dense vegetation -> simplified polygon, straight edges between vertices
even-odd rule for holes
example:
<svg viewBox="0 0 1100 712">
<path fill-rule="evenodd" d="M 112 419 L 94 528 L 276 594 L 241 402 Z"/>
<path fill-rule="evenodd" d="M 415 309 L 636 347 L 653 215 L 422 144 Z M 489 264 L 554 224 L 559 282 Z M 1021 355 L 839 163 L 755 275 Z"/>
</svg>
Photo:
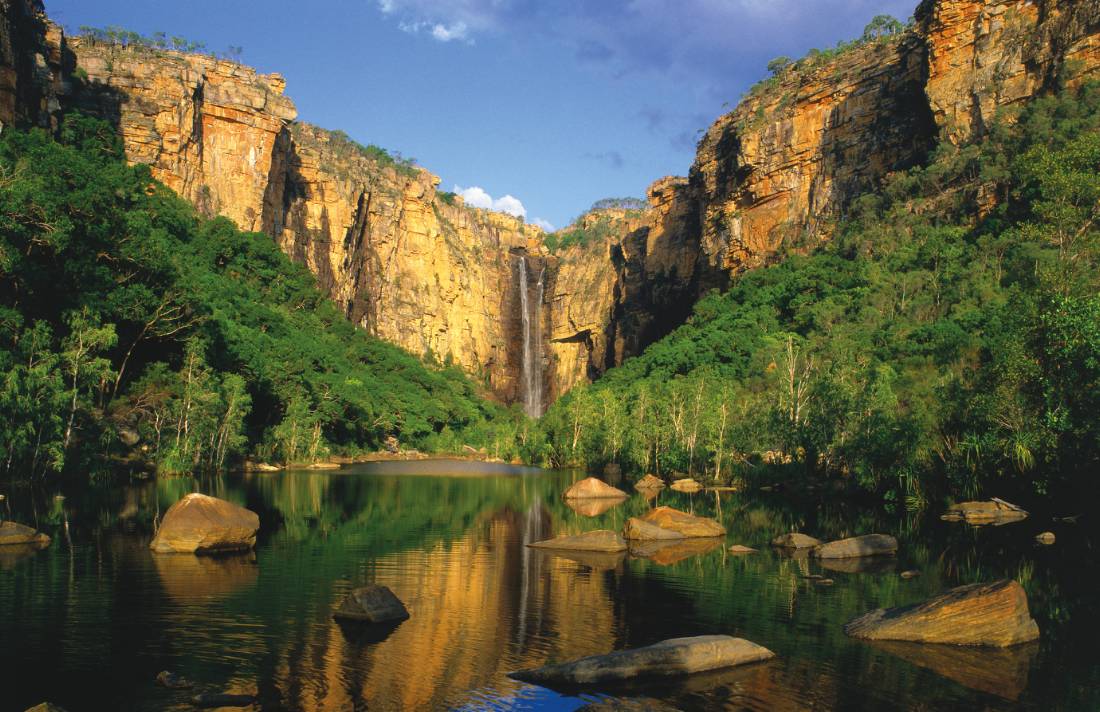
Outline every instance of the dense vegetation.
<svg viewBox="0 0 1100 712">
<path fill-rule="evenodd" d="M 838 476 L 871 491 L 919 504 L 932 497 L 1020 492 L 1073 494 L 1093 487 L 1100 460 L 1100 223 L 1100 87 L 1092 86 L 1035 101 L 1014 121 L 1001 120 L 978 145 L 939 147 L 927 164 L 892 177 L 881 191 L 858 200 L 829 243 L 810 254 L 789 254 L 777 265 L 743 274 L 727 293 L 704 297 L 687 324 L 588 388 L 576 389 L 554 405 L 544 419 L 547 454 L 555 462 L 621 462 L 636 471 L 685 472 L 717 479 L 755 478 L 778 467 L 816 476 Z"/>
<path fill-rule="evenodd" d="M 241 233 L 227 219 L 202 220 L 186 202 L 152 179 L 146 166 L 127 167 L 112 126 L 74 114 L 66 117 L 57 142 L 44 132 L 5 130 L 0 138 L 0 373 L 0 456 L 4 473 L 17 478 L 50 472 L 89 472 L 120 458 L 171 472 L 221 468 L 247 455 L 289 462 L 316 460 L 332 452 L 374 448 L 391 435 L 412 446 L 432 447 L 438 442 L 481 444 L 500 423 L 511 425 L 513 416 L 483 400 L 469 380 L 453 368 L 435 367 L 355 329 L 317 288 L 308 272 L 290 262 L 266 235 Z"/>
</svg>

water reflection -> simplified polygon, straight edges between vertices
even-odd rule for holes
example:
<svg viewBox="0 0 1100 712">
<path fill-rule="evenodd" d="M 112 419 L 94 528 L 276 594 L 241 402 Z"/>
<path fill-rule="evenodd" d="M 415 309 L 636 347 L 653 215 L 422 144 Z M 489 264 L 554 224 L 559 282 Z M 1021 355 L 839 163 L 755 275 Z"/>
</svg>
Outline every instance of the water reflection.
<svg viewBox="0 0 1100 712">
<path fill-rule="evenodd" d="M 0 608 L 16 614 L 0 618 L 0 638 L 24 642 L 0 649 L 0 665 L 15 681 L 12 708 L 23 709 L 52 695 L 61 706 L 144 710 L 191 709 L 185 698 L 154 686 L 155 673 L 167 668 L 214 690 L 259 694 L 263 709 L 341 710 L 548 707 L 570 709 L 601 696 L 657 699 L 680 709 L 991 708 L 1096 707 L 1099 676 L 1092 644 L 1097 626 L 1097 586 L 1081 573 L 1094 559 L 1086 529 L 1058 533 L 1058 547 L 1036 550 L 1027 527 L 976 530 L 841 502 L 801 502 L 779 495 L 661 493 L 661 503 L 722 519 L 729 537 L 636 546 L 629 555 L 532 550 L 527 543 L 599 528 L 615 530 L 653 505 L 639 493 L 596 515 L 577 513 L 559 497 L 574 475 L 464 464 L 450 477 L 446 463 L 353 466 L 339 472 L 294 472 L 135 483 L 133 487 L 68 491 L 63 505 L 54 506 L 51 492 L 12 494 L 14 513 L 54 536 L 68 520 L 72 545 L 59 538 L 45 551 L 0 553 Z M 1040 644 L 1004 652 L 870 644 L 849 640 L 840 632 L 843 622 L 872 608 L 910 603 L 952 585 L 1003 576 L 1023 580 L 1044 635 Z M 758 641 L 780 655 L 767 665 L 646 686 L 564 695 L 511 681 L 507 671 L 703 632 L 728 633 Z M 262 527 L 256 554 L 229 558 L 153 557 L 147 548 L 154 518 L 191 490 L 214 494 L 259 512 Z M 768 541 L 794 529 L 828 540 L 877 531 L 895 534 L 902 543 L 897 557 L 820 562 L 771 550 Z M 330 613 L 348 591 L 369 581 L 387 585 L 406 603 L 412 618 L 388 629 L 349 629 L 334 622 Z M 844 572 L 826 589 L 803 578 L 823 570 Z M 730 542 L 761 549 L 748 558 L 727 555 Z M 920 578 L 903 582 L 893 571 L 919 569 Z"/>
</svg>

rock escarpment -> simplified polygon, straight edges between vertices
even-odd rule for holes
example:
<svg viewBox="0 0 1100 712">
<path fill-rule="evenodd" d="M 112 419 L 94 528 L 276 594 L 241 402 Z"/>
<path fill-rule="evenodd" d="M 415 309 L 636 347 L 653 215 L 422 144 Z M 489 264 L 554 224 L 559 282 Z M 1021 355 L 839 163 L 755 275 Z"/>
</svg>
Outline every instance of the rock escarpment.
<svg viewBox="0 0 1100 712">
<path fill-rule="evenodd" d="M 265 232 L 310 270 L 352 321 L 415 353 L 455 363 L 509 402 L 522 400 L 524 358 L 521 332 L 520 257 L 526 273 L 528 316 L 545 338 L 534 360 L 547 401 L 617 365 L 684 322 L 697 298 L 741 273 L 826 241 L 855 198 L 879 185 L 892 172 L 920 162 L 941 136 L 959 145 L 981 136 L 997 113 L 1057 87 L 1095 77 L 1100 66 L 1100 0 L 926 0 L 916 9 L 914 25 L 899 35 L 798 62 L 762 84 L 706 132 L 687 178 L 663 178 L 650 186 L 648 209 L 587 215 L 578 224 L 606 221 L 600 239 L 548 253 L 540 231 L 510 216 L 469 208 L 454 196 L 437 192 L 438 178 L 350 142 L 344 135 L 297 123 L 282 77 L 213 57 L 67 38 L 46 19 L 40 0 L 0 0 L 0 122 L 51 126 L 65 105 L 91 110 L 117 123 L 129 160 L 150 164 L 153 174 L 208 214 L 224 214 L 245 229 Z"/>
<path fill-rule="evenodd" d="M 243 229 L 267 232 L 295 260 L 309 268 L 350 319 L 376 335 L 416 353 L 455 363 L 480 379 L 504 400 L 518 401 L 521 363 L 518 256 L 525 254 L 531 295 L 548 261 L 541 252 L 541 231 L 513 216 L 465 207 L 460 197 L 437 193 L 438 178 L 424 170 L 395 161 L 383 152 L 358 145 L 343 134 L 295 122 L 296 108 L 283 93 L 286 84 L 279 74 L 263 74 L 232 61 L 148 47 L 125 47 L 78 37 L 70 42 L 83 74 L 71 102 L 117 123 L 130 161 L 150 165 L 153 175 L 209 215 L 223 214 Z M 545 321 L 546 309 L 532 305 L 532 315 Z"/>
</svg>

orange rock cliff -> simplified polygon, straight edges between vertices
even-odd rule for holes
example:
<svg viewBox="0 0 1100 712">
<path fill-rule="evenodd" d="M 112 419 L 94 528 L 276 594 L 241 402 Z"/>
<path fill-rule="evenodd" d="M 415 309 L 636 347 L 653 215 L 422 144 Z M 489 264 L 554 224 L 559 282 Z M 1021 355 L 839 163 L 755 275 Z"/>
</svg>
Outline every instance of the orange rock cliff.
<svg viewBox="0 0 1100 712">
<path fill-rule="evenodd" d="M 606 220 L 606 240 L 547 251 L 541 231 L 510 216 L 466 207 L 458 197 L 436 191 L 440 180 L 426 170 L 398 164 L 353 143 L 345 135 L 298 123 L 282 77 L 206 56 L 66 38 L 46 17 L 40 0 L 0 0 L 0 124 L 52 125 L 63 108 L 80 107 L 117 123 L 129 160 L 150 164 L 155 175 L 207 214 L 224 214 L 244 229 L 266 232 L 293 259 L 309 268 L 350 319 L 376 335 L 417 353 L 455 362 L 509 403 L 522 399 L 523 354 L 518 271 L 523 257 L 533 327 L 543 336 L 538 369 L 547 402 L 625 360 L 684 321 L 698 296 L 778 257 L 781 249 L 807 249 L 827 238 L 853 198 L 873 188 L 889 173 L 920 162 L 939 138 L 960 144 L 981 136 L 997 111 L 1052 89 L 1059 82 L 1094 77 L 1100 67 L 1100 0 L 925 0 L 915 11 L 916 24 L 900 35 L 817 61 L 807 60 L 764 83 L 706 131 L 687 178 L 663 178 L 650 186 L 646 211 L 586 215 L 579 221 Z"/>
</svg>

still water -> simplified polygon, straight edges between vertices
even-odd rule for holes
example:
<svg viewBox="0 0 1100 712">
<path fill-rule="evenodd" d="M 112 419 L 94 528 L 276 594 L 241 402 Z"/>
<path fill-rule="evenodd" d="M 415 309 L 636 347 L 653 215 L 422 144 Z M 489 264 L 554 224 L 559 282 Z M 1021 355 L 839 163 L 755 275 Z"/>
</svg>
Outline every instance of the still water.
<svg viewBox="0 0 1100 712">
<path fill-rule="evenodd" d="M 658 502 L 720 519 L 730 530 L 725 542 L 656 550 L 647 558 L 608 556 L 565 558 L 524 546 L 557 534 L 623 526 L 625 519 L 653 505 L 639 494 L 614 507 L 569 508 L 559 494 L 582 474 L 440 461 L 357 465 L 338 470 L 172 479 L 53 493 L 7 488 L 11 517 L 40 527 L 55 539 L 40 552 L 0 552 L 0 709 L 20 710 L 47 699 L 74 712 L 85 710 L 189 710 L 189 694 L 202 690 L 257 694 L 261 710 L 574 709 L 603 698 L 659 700 L 677 709 L 1035 709 L 1100 709 L 1100 591 L 1089 523 L 1053 525 L 1047 513 L 1013 525 L 978 529 L 938 520 L 938 512 L 910 513 L 780 493 L 660 493 Z M 1008 576 L 1022 581 L 1043 634 L 1039 643 L 1002 651 L 859 642 L 844 637 L 841 624 L 871 608 L 911 603 L 946 587 Z M 733 671 L 638 687 L 560 693 L 509 680 L 511 670 L 706 632 L 746 637 L 777 652 L 777 660 Z M 234 557 L 154 556 L 148 549 L 153 519 L 191 490 L 222 497 L 259 512 L 262 526 L 255 554 Z M 894 533 L 902 543 L 898 558 L 862 569 L 851 562 L 830 565 L 779 556 L 765 546 L 773 536 L 793 529 L 827 539 L 872 532 Z M 370 582 L 387 585 L 406 603 L 412 618 L 378 636 L 343 630 L 330 613 L 350 588 Z M 182 674 L 197 684 L 191 693 L 167 691 L 154 683 L 161 669 Z M 1036 547 L 1031 537 L 1048 528 L 1058 535 L 1055 547 Z M 758 547 L 761 553 L 738 557 L 725 550 L 734 543 Z M 922 576 L 902 581 L 897 572 L 917 568 Z M 835 582 L 823 587 L 806 575 L 823 574 Z"/>
</svg>

